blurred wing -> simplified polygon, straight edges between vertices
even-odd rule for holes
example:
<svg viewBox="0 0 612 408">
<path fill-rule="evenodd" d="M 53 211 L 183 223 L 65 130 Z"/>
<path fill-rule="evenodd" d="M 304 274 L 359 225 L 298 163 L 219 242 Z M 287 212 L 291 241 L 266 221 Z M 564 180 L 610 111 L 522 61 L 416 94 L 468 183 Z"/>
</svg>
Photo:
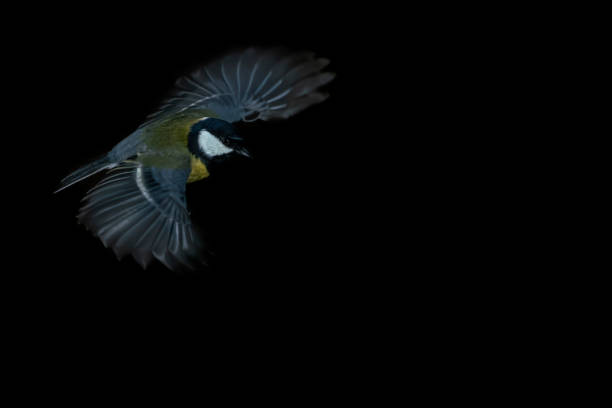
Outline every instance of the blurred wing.
<svg viewBox="0 0 612 408">
<path fill-rule="evenodd" d="M 163 115 L 179 112 L 192 108 L 210 109 L 218 114 L 220 118 L 230 122 L 242 120 L 249 121 L 260 119 L 287 118 L 327 98 L 326 94 L 319 92 L 318 88 L 328 83 L 334 78 L 335 74 L 328 72 L 320 72 L 328 65 L 329 60 L 322 58 L 315 58 L 313 53 L 288 53 L 280 49 L 262 49 L 250 48 L 246 50 L 229 54 L 200 68 L 191 74 L 178 80 L 171 95 L 143 126 Z"/>
<path fill-rule="evenodd" d="M 111 170 L 103 180 L 87 193 L 84 199 L 85 203 L 78 216 L 79 221 L 102 240 L 105 246 L 113 249 L 119 259 L 130 253 L 142 267 L 146 268 L 152 259 L 156 258 L 170 269 L 176 271 L 196 269 L 202 265 L 201 256 L 202 244 L 191 223 L 185 200 L 185 186 L 190 170 L 189 164 L 179 169 L 163 169 L 145 166 L 136 162 L 124 162 Z"/>
</svg>

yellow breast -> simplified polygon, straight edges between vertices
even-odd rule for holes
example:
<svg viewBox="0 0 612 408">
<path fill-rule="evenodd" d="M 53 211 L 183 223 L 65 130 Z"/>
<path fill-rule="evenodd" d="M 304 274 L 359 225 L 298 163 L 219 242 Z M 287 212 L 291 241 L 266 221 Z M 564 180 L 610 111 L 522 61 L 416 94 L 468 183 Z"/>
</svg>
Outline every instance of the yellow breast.
<svg viewBox="0 0 612 408">
<path fill-rule="evenodd" d="M 188 178 L 187 183 L 194 182 L 200 180 L 209 176 L 208 170 L 202 161 L 196 157 L 192 155 L 191 158 L 191 172 Z"/>
</svg>

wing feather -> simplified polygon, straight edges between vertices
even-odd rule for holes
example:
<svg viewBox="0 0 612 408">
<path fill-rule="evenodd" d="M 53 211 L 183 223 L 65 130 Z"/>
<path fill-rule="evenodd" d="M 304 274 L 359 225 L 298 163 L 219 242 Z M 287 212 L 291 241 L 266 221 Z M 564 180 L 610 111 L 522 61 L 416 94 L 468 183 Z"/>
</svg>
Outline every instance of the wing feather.
<svg viewBox="0 0 612 408">
<path fill-rule="evenodd" d="M 312 105 L 325 99 L 318 90 L 334 78 L 334 74 L 322 71 L 329 63 L 328 59 L 315 57 L 313 52 L 290 53 L 280 48 L 269 49 L 249 48 L 242 51 L 231 53 L 205 65 L 189 75 L 178 80 L 172 93 L 162 104 L 159 110 L 150 116 L 142 126 L 146 125 L 163 115 L 193 108 L 213 110 L 222 119 L 232 122 L 243 120 L 286 118 L 303 110 Z"/>
<path fill-rule="evenodd" d="M 129 254 L 145 269 L 153 259 L 157 259 L 172 270 L 179 271 L 197 269 L 203 265 L 201 240 L 190 220 L 185 198 L 185 186 L 190 170 L 187 160 L 185 165 L 177 169 L 165 169 L 150 167 L 134 162 L 124 162 L 108 174 L 109 175 L 87 193 L 78 216 L 80 222 L 100 238 L 104 245 L 111 248 L 119 259 Z"/>
</svg>

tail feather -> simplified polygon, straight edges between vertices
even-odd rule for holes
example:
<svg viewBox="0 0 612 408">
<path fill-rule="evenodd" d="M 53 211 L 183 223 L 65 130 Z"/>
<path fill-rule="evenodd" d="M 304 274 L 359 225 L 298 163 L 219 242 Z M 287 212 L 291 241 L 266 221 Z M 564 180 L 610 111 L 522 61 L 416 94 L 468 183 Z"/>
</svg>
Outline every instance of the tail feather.
<svg viewBox="0 0 612 408">
<path fill-rule="evenodd" d="M 116 166 L 116 164 L 110 161 L 110 160 L 106 155 L 76 170 L 65 177 L 60 181 L 60 187 L 53 193 L 57 193 L 74 184 L 103 170 L 111 168 Z"/>
</svg>

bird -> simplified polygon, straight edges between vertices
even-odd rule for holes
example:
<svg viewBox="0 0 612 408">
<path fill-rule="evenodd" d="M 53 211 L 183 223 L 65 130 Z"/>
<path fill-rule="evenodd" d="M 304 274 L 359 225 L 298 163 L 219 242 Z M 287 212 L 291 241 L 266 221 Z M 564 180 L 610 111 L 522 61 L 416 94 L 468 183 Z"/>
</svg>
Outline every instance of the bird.
<svg viewBox="0 0 612 408">
<path fill-rule="evenodd" d="M 240 155 L 250 157 L 243 138 L 236 131 L 234 123 L 285 119 L 327 99 L 329 94 L 320 89 L 334 79 L 336 73 L 325 71 L 330 61 L 309 51 L 291 52 L 284 48 L 250 47 L 229 52 L 202 65 L 189 74 L 179 78 L 166 98 L 135 130 L 106 153 L 63 178 L 56 193 L 102 171 L 105 176 L 87 192 L 77 215 L 78 222 L 100 239 L 104 246 L 113 250 L 119 260 L 130 254 L 144 270 L 155 260 L 176 272 L 204 269 L 207 264 L 203 240 L 198 228 L 192 223 L 186 200 L 186 185 L 208 178 L 210 167 L 216 162 Z"/>
</svg>

